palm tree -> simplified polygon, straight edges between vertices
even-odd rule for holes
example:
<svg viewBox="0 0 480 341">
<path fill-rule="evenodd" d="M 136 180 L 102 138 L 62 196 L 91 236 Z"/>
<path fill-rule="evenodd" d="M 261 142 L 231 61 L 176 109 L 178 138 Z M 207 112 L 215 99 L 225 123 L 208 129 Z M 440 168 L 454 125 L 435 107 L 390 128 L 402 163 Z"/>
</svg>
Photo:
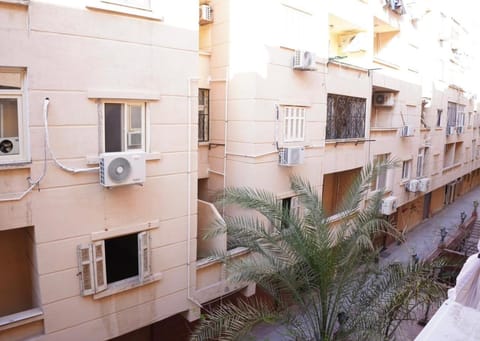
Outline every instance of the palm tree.
<svg viewBox="0 0 480 341">
<path fill-rule="evenodd" d="M 314 187 L 299 176 L 291 176 L 291 188 L 298 196 L 304 210 L 300 212 L 286 211 L 273 193 L 261 190 L 246 188 L 228 188 L 222 200 L 224 204 L 238 206 L 243 209 L 255 210 L 256 214 L 225 217 L 225 225 L 217 226 L 213 235 L 227 232 L 230 245 L 247 247 L 251 253 L 249 257 L 237 262 L 228 262 L 229 280 L 236 282 L 255 282 L 271 299 L 242 299 L 235 303 L 224 303 L 204 317 L 192 335 L 191 340 L 235 340 L 247 334 L 256 323 L 274 321 L 284 327 L 286 339 L 299 340 L 391 340 L 402 319 L 412 319 L 418 305 L 442 297 L 444 290 L 432 277 L 432 272 L 421 262 L 406 266 L 399 264 L 379 265 L 378 254 L 372 241 L 376 234 L 385 232 L 397 236 L 395 228 L 379 215 L 379 207 L 383 193 L 377 191 L 366 200 L 372 180 L 378 173 L 395 165 L 391 162 L 365 166 L 350 188 L 343 203 L 339 221 L 335 223 L 328 219 Z"/>
</svg>

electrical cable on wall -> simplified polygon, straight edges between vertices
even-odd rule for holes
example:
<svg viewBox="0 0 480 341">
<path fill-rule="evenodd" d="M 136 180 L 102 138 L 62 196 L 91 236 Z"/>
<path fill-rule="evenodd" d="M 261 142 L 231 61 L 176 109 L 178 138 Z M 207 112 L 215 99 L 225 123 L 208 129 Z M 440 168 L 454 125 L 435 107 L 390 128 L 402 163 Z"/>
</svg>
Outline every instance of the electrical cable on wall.
<svg viewBox="0 0 480 341">
<path fill-rule="evenodd" d="M 99 170 L 99 167 L 86 168 L 82 169 L 76 169 L 64 166 L 57 160 L 50 147 L 48 129 L 48 111 L 49 99 L 47 96 L 44 101 L 43 107 L 44 127 L 44 143 L 43 170 L 41 174 L 38 179 L 34 180 L 30 177 L 26 178 L 30 185 L 25 191 L 17 193 L 8 193 L 0 195 L 0 202 L 17 201 L 22 199 L 39 184 L 41 180 L 45 177 L 47 169 L 47 153 L 49 152 L 57 166 L 64 170 L 72 173 L 89 172 L 95 171 Z"/>
<path fill-rule="evenodd" d="M 49 99 L 47 96 L 44 101 L 43 111 L 44 117 L 45 138 L 46 142 L 46 146 L 55 164 L 63 170 L 68 172 L 75 173 L 89 172 L 98 171 L 100 167 L 82 168 L 72 168 L 64 165 L 58 161 L 51 148 L 49 139 L 48 124 L 48 113 Z"/>
</svg>

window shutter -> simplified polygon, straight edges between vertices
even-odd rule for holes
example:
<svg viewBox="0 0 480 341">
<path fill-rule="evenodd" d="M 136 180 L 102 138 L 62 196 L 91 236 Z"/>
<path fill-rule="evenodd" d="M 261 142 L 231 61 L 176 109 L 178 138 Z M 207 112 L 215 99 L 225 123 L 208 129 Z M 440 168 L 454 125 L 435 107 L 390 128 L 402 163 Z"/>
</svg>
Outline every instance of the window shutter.
<svg viewBox="0 0 480 341">
<path fill-rule="evenodd" d="M 151 275 L 151 267 L 150 244 L 150 237 L 148 232 L 145 231 L 138 234 L 138 257 L 139 277 L 140 281 L 144 280 Z"/>
<path fill-rule="evenodd" d="M 293 196 L 292 198 L 291 196 L 290 209 L 291 214 L 296 214 L 297 218 L 303 218 L 304 212 L 304 210 L 302 210 L 301 204 L 298 196 Z"/>
<path fill-rule="evenodd" d="M 94 285 L 93 267 L 92 254 L 92 244 L 86 245 L 77 245 L 77 253 L 79 272 L 80 283 L 81 295 L 84 296 L 93 294 L 95 292 Z"/>
<path fill-rule="evenodd" d="M 105 244 L 103 240 L 93 243 L 93 259 L 95 279 L 95 292 L 99 292 L 105 290 L 107 287 L 106 266 L 105 257 Z"/>
</svg>

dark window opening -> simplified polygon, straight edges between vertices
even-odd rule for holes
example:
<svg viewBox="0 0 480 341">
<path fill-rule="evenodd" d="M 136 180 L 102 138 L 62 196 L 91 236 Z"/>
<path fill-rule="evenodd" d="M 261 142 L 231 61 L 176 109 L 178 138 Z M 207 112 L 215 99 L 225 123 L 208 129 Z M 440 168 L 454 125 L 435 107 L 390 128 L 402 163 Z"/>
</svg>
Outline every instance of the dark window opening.
<svg viewBox="0 0 480 341">
<path fill-rule="evenodd" d="M 105 240 L 105 254 L 106 262 L 107 284 L 111 283 L 135 276 L 138 276 L 139 272 L 138 265 L 138 239 L 137 234 L 128 235 Z"/>
<path fill-rule="evenodd" d="M 366 100 L 365 98 L 352 97 L 332 94 L 328 94 L 327 101 L 327 114 L 326 135 L 326 139 L 336 139 L 357 138 L 361 138 L 365 137 Z"/>
<path fill-rule="evenodd" d="M 290 215 L 292 203 L 292 198 L 290 197 L 288 198 L 286 198 L 282 199 L 282 218 L 281 225 L 282 229 L 284 229 L 288 227 L 288 222 L 287 224 Z"/>
<path fill-rule="evenodd" d="M 122 135 L 123 129 L 122 125 L 123 109 L 123 105 L 118 103 L 105 103 L 105 152 L 121 152 L 123 148 L 122 147 Z"/>
<path fill-rule="evenodd" d="M 441 118 L 443 111 L 442 109 L 438 109 L 437 112 L 437 121 L 436 126 L 439 127 L 441 126 Z"/>
<path fill-rule="evenodd" d="M 209 89 L 199 89 L 198 96 L 198 112 L 199 118 L 198 116 L 199 121 L 198 126 L 198 135 L 199 133 L 198 140 L 200 142 L 205 142 L 209 141 Z"/>
</svg>

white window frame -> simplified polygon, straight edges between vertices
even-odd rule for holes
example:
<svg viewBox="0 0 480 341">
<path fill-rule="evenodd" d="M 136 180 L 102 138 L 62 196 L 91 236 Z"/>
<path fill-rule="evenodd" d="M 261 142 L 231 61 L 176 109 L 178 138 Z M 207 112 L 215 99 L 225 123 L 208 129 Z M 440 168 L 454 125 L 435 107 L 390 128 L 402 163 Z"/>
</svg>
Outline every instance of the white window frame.
<svg viewBox="0 0 480 341">
<path fill-rule="evenodd" d="M 30 160 L 30 150 L 28 147 L 29 143 L 28 126 L 28 120 L 25 108 L 26 108 L 26 96 L 25 92 L 26 86 L 26 74 L 24 69 L 12 68 L 0 68 L 0 73 L 15 73 L 20 75 L 20 89 L 0 89 L 0 99 L 16 99 L 17 101 L 18 140 L 19 138 L 18 154 L 4 155 L 0 155 L 0 165 L 5 164 L 11 164 L 29 162 Z M 1 106 L 0 108 L 0 117 L 1 115 Z M 0 126 L 2 125 L 0 121 Z"/>
<path fill-rule="evenodd" d="M 374 183 L 375 185 L 373 189 L 374 191 L 383 190 L 388 190 L 389 188 L 389 171 L 390 170 L 386 169 L 383 171 L 378 173 Z M 390 156 L 389 152 L 384 154 L 379 154 L 375 156 L 375 161 L 378 162 L 384 162 L 388 160 Z M 381 187 L 382 183 L 384 185 Z"/>
<path fill-rule="evenodd" d="M 419 148 L 417 158 L 417 162 L 416 177 L 418 178 L 424 176 L 424 171 L 425 153 L 425 148 Z"/>
<path fill-rule="evenodd" d="M 122 150 L 119 152 L 134 151 L 142 151 L 147 152 L 148 147 L 147 142 L 148 135 L 147 122 L 148 121 L 147 114 L 148 113 L 147 106 L 147 102 L 143 101 L 129 101 L 107 100 L 103 100 L 101 106 L 102 104 L 102 137 L 101 141 L 102 145 L 101 151 L 106 153 L 105 132 L 106 125 L 105 122 L 105 104 L 120 104 L 123 106 L 122 125 Z M 130 134 L 135 132 L 133 128 L 127 126 L 130 122 L 128 115 L 128 110 L 127 110 L 129 106 L 141 106 L 142 114 L 141 130 L 142 134 L 141 148 L 128 148 Z"/>
<path fill-rule="evenodd" d="M 100 298 L 146 284 L 161 279 L 161 274 L 152 274 L 151 253 L 150 230 L 133 233 L 137 235 L 138 245 L 138 275 L 111 283 L 107 283 L 107 277 L 106 273 L 107 267 L 105 251 L 105 240 L 97 240 L 90 243 L 77 246 L 78 269 L 78 274 L 80 282 L 81 296 L 94 295 L 94 298 Z"/>
<path fill-rule="evenodd" d="M 305 140 L 305 134 L 306 108 L 301 106 L 284 106 L 283 110 L 284 112 L 284 127 L 283 131 L 284 133 L 284 142 L 300 142 Z"/>
<path fill-rule="evenodd" d="M 408 180 L 410 177 L 411 172 L 411 168 L 412 160 L 404 160 L 402 164 L 402 180 Z"/>
</svg>

